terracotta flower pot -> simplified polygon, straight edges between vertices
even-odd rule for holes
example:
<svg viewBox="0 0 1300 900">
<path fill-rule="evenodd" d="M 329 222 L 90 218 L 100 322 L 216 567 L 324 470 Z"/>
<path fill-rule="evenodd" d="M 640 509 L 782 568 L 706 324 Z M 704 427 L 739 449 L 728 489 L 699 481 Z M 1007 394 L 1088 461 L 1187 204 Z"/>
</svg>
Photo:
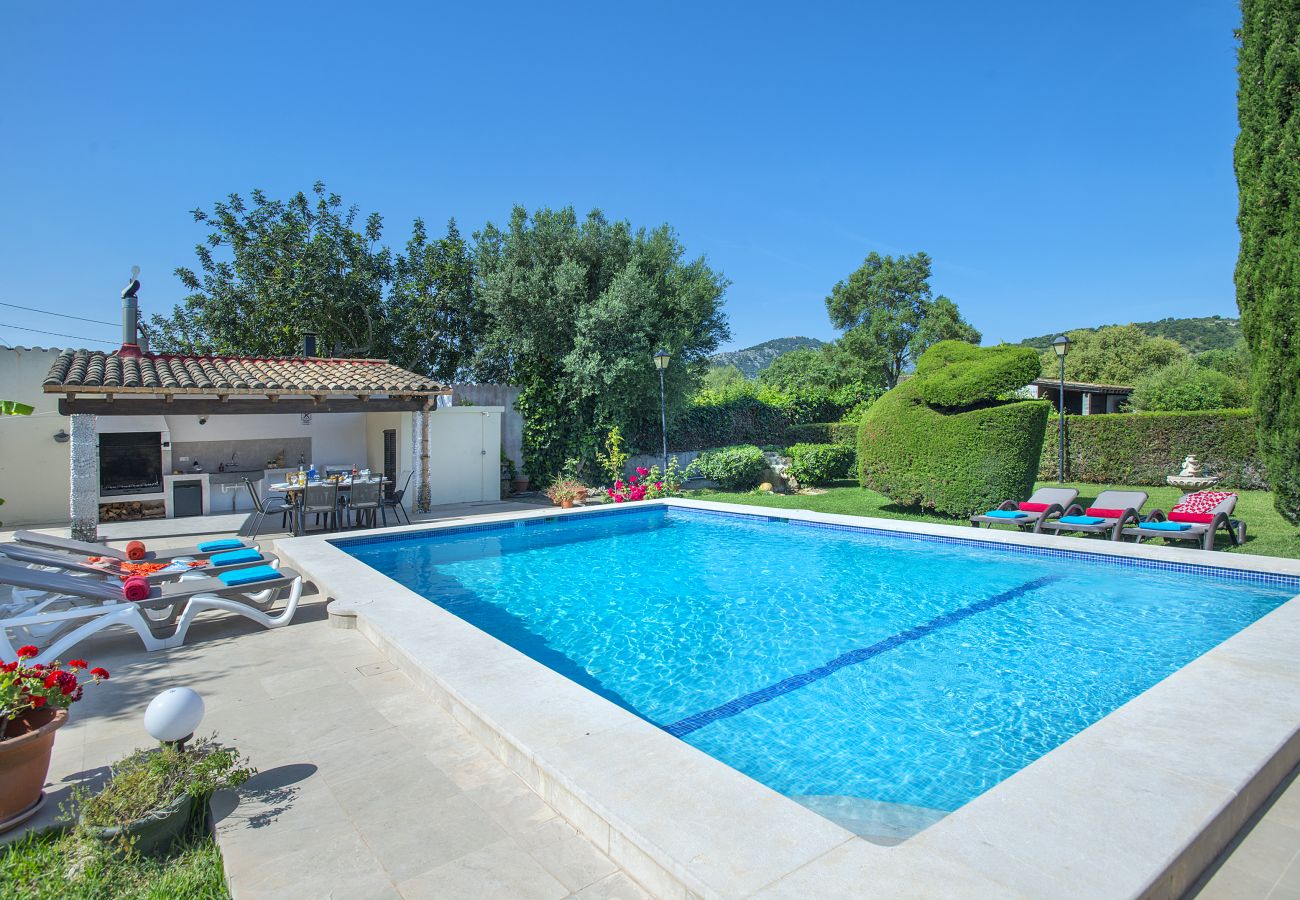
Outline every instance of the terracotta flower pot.
<svg viewBox="0 0 1300 900">
<path fill-rule="evenodd" d="M 568 509 L 574 506 L 574 500 L 562 500 L 559 505 L 564 509 Z"/>
<path fill-rule="evenodd" d="M 513 483 L 515 492 L 517 493 L 521 493 L 526 491 L 529 485 L 529 478 L 521 476 L 520 477 L 516 477 Z"/>
<path fill-rule="evenodd" d="M 24 716 L 10 722 L 6 730 L 7 737 L 0 741 L 0 833 L 18 825 L 36 812 L 42 799 L 42 790 L 48 773 L 56 730 L 68 722 L 67 710 L 40 710 L 29 712 Z"/>
</svg>

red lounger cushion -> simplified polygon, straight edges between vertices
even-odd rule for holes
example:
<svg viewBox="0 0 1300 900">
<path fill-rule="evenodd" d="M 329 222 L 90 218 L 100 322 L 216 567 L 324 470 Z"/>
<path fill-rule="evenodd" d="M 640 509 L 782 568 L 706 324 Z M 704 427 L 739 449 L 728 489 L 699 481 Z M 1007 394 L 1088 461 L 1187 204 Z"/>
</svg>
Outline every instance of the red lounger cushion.
<svg viewBox="0 0 1300 900">
<path fill-rule="evenodd" d="M 1168 521 L 1190 523 L 1201 523 L 1208 524 L 1214 522 L 1214 515 L 1206 513 L 1191 513 L 1174 510 L 1169 513 L 1168 517 Z"/>
<path fill-rule="evenodd" d="M 1107 518 L 1117 518 L 1123 514 L 1124 510 L 1118 509 L 1091 507 L 1086 510 L 1086 515 Z"/>
<path fill-rule="evenodd" d="M 1021 502 L 1018 505 L 1020 511 L 1029 512 L 1044 512 L 1049 508 L 1049 504 L 1041 503 Z"/>
</svg>

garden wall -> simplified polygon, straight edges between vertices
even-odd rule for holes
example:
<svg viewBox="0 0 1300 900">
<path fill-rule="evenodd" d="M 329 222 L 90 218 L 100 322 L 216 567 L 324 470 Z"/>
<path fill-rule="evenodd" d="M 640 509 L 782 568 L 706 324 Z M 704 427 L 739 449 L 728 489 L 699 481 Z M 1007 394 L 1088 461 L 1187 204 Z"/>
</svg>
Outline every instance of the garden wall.
<svg viewBox="0 0 1300 900">
<path fill-rule="evenodd" d="M 1071 481 L 1104 484 L 1164 485 L 1166 476 L 1177 474 L 1186 455 L 1195 454 L 1205 473 L 1222 477 L 1221 487 L 1244 489 L 1267 489 L 1264 467 L 1258 454 L 1254 417 L 1250 410 L 1219 410 L 1215 411 L 1168 413 L 1133 413 L 1067 417 L 1066 479 Z M 1039 479 L 1054 480 L 1057 476 L 1058 441 L 1056 416 L 1049 420 L 1041 458 Z"/>
</svg>

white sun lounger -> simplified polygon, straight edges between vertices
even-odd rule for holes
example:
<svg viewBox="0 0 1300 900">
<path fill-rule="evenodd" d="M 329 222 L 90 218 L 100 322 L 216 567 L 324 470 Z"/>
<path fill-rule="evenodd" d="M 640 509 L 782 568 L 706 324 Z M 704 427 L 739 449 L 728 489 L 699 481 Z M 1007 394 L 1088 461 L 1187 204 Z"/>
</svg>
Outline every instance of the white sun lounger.
<svg viewBox="0 0 1300 900">
<path fill-rule="evenodd" d="M 50 662 L 90 635 L 119 624 L 135 630 L 149 652 L 180 646 L 196 616 L 207 609 L 234 612 L 269 628 L 281 627 L 292 620 L 302 593 L 303 578 L 294 570 L 280 569 L 275 578 L 233 586 L 216 577 L 195 577 L 151 587 L 150 597 L 138 602 L 126 601 L 118 584 L 35 569 L 9 562 L 0 562 L 0 584 L 40 592 L 44 595 L 21 607 L 13 603 L 0 614 L 0 660 L 16 660 L 16 647 L 9 632 L 15 632 L 16 644 L 33 643 L 40 649 L 33 662 Z M 288 589 L 285 609 L 273 616 L 269 611 L 279 592 Z"/>
<path fill-rule="evenodd" d="M 87 562 L 84 555 L 52 550 L 16 542 L 0 543 L 0 558 L 6 558 L 15 562 L 55 569 L 71 574 L 87 576 L 118 576 L 123 573 L 115 566 L 123 561 L 114 559 L 108 565 L 98 565 Z M 159 571 L 142 576 L 152 583 L 176 580 L 180 575 L 195 572 L 208 574 L 260 565 L 278 565 L 277 558 L 260 552 L 256 559 L 225 566 L 205 566 L 195 568 Z"/>
<path fill-rule="evenodd" d="M 124 550 L 105 545 L 24 530 L 15 532 L 13 536 L 14 541 L 25 544 L 88 557 L 97 556 L 112 558 L 121 561 L 130 561 Z M 258 546 L 252 542 L 236 539 L 229 540 L 238 540 L 238 546 L 231 546 L 209 551 L 202 551 L 197 546 L 163 551 L 147 551 L 141 562 L 167 561 L 180 557 L 204 558 L 215 553 Z"/>
</svg>

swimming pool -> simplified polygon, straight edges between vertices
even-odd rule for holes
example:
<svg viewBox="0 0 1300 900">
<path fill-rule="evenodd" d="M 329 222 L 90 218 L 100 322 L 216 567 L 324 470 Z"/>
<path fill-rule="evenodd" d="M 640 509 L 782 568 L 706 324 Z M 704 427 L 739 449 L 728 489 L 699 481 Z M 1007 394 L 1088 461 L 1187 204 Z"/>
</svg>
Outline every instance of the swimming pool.
<svg viewBox="0 0 1300 900">
<path fill-rule="evenodd" d="M 971 800 L 1299 592 L 1296 578 L 1174 565 L 784 519 L 656 506 L 602 514 L 526 520 L 337 542 L 340 548 L 471 624 L 764 784 L 866 834 L 881 834 L 882 809 L 900 837 Z"/>
</svg>

